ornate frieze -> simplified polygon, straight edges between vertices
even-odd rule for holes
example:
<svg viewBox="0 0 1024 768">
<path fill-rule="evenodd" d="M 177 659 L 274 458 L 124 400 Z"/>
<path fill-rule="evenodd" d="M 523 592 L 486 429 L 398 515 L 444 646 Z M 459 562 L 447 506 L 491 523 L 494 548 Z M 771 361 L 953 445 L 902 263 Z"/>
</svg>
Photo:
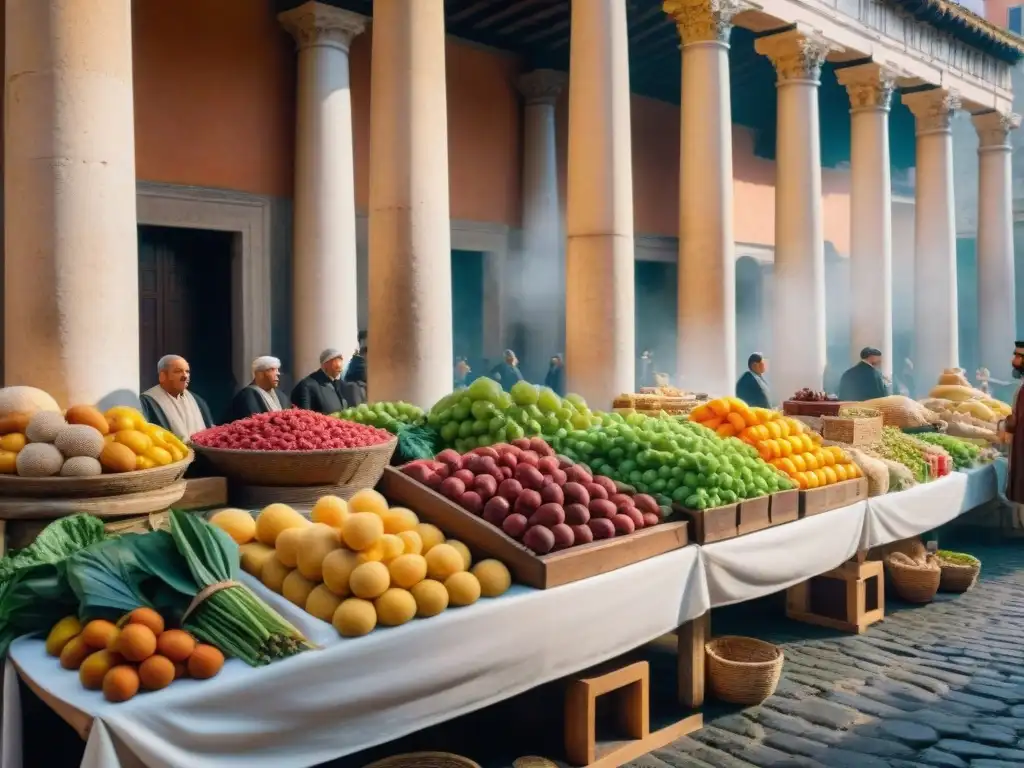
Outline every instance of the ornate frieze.
<svg viewBox="0 0 1024 768">
<path fill-rule="evenodd" d="M 278 15 L 279 22 L 294 38 L 299 49 L 315 46 L 332 46 L 348 52 L 352 40 L 366 29 L 368 19 L 361 15 L 318 2 L 307 2 L 302 5 Z"/>
<path fill-rule="evenodd" d="M 568 77 L 564 72 L 548 69 L 538 69 L 520 76 L 517 82 L 517 87 L 524 97 L 527 104 L 554 104 L 557 100 L 567 85 Z"/>
<path fill-rule="evenodd" d="M 961 105 L 959 95 L 955 91 L 937 88 L 902 94 L 902 101 L 915 116 L 916 124 L 916 131 L 918 135 L 937 132 L 950 131 L 953 114 Z"/>
<path fill-rule="evenodd" d="M 895 81 L 898 76 L 895 71 L 876 63 L 872 62 L 836 70 L 837 79 L 847 90 L 851 106 L 851 112 L 880 110 L 886 111 L 890 110 L 892 97 L 896 87 Z"/>
<path fill-rule="evenodd" d="M 733 24 L 732 20 L 738 13 L 755 7 L 741 0 L 663 0 L 663 10 L 675 23 L 684 47 L 688 44 L 702 42 L 713 42 L 728 43 Z"/>
<path fill-rule="evenodd" d="M 1014 113 L 992 111 L 972 115 L 972 121 L 979 137 L 979 149 L 994 148 L 1001 148 L 1010 149 L 1009 132 L 1021 126 L 1021 115 Z"/>
<path fill-rule="evenodd" d="M 755 51 L 769 58 L 776 70 L 779 84 L 790 82 L 807 81 L 816 83 L 820 81 L 821 68 L 830 52 L 842 50 L 841 47 L 817 35 L 794 29 L 784 32 L 755 39 Z"/>
</svg>

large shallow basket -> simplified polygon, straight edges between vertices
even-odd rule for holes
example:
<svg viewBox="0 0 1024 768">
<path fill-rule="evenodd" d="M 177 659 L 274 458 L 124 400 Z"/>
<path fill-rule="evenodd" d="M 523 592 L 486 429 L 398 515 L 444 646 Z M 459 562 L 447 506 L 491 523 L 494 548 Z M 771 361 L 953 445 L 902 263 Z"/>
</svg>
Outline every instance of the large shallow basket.
<svg viewBox="0 0 1024 768">
<path fill-rule="evenodd" d="M 479 764 L 467 758 L 448 753 L 436 752 L 418 752 L 384 758 L 369 765 L 364 768 L 481 768 Z"/>
<path fill-rule="evenodd" d="M 933 600 L 940 586 L 941 574 L 941 568 L 926 568 L 916 563 L 912 565 L 901 562 L 890 555 L 886 560 L 886 565 L 897 593 L 903 600 L 913 603 L 927 603 Z"/>
<path fill-rule="evenodd" d="M 83 477 L 62 477 L 28 478 L 11 475 L 0 475 L 0 497 L 33 498 L 87 498 L 116 496 L 160 490 L 179 480 L 184 474 L 195 457 L 192 451 L 183 460 L 159 467 L 122 473 Z"/>
<path fill-rule="evenodd" d="M 393 438 L 386 442 L 365 448 L 309 451 L 259 451 L 210 448 L 196 445 L 195 450 L 210 463 L 214 469 L 234 483 L 255 486 L 339 486 L 374 487 L 388 464 L 397 445 L 397 439 Z"/>
<path fill-rule="evenodd" d="M 975 585 L 981 570 L 981 563 L 977 560 L 972 564 L 963 564 L 948 562 L 940 554 L 937 558 L 940 566 L 940 590 L 945 592 L 958 593 L 964 593 Z"/>
<path fill-rule="evenodd" d="M 705 645 L 708 682 L 713 695 L 721 701 L 749 706 L 761 703 L 775 692 L 782 673 L 784 658 L 782 650 L 773 644 L 753 638 L 733 636 L 723 636 L 710 641 Z"/>
</svg>

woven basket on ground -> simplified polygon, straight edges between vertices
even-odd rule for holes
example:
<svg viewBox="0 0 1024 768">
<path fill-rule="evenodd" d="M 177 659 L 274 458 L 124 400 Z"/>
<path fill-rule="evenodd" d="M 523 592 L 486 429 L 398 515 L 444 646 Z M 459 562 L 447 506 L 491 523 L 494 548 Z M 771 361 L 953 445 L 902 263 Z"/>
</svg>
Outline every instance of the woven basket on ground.
<svg viewBox="0 0 1024 768">
<path fill-rule="evenodd" d="M 707 676 L 711 691 L 716 698 L 726 702 L 747 705 L 759 704 L 773 694 L 780 680 L 784 658 L 782 650 L 773 644 L 752 638 L 733 636 L 722 636 L 705 644 Z"/>
<path fill-rule="evenodd" d="M 479 764 L 467 758 L 448 753 L 436 752 L 420 752 L 388 757 L 365 766 L 365 768 L 481 768 Z"/>
<path fill-rule="evenodd" d="M 940 586 L 940 591 L 955 593 L 962 593 L 967 591 L 975 585 L 981 570 L 981 562 L 975 558 L 973 564 L 965 564 L 952 562 L 944 558 L 941 553 L 936 558 L 940 566 L 941 571 Z"/>
<path fill-rule="evenodd" d="M 351 486 L 357 489 L 375 486 L 388 463 L 397 445 L 397 439 L 393 438 L 387 442 L 365 448 L 309 451 L 264 451 L 221 449 L 195 446 L 197 452 L 230 481 L 253 486 Z"/>
<path fill-rule="evenodd" d="M 105 474 L 87 477 L 20 477 L 12 475 L 0 475 L 0 497 L 33 498 L 89 498 L 115 496 L 160 490 L 172 484 L 182 477 L 195 457 L 191 450 L 185 459 L 165 466 L 114 474 Z"/>
<path fill-rule="evenodd" d="M 915 560 L 904 554 L 897 552 L 887 556 L 885 562 L 897 594 L 907 602 L 918 603 L 926 603 L 933 600 L 939 588 L 942 571 L 932 557 L 923 563 Z"/>
</svg>

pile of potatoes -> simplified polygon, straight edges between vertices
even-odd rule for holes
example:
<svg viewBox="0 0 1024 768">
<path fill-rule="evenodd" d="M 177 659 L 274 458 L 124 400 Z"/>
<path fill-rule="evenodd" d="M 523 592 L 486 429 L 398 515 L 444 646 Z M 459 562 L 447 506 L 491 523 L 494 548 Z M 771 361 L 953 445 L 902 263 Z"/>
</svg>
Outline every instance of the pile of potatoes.
<svg viewBox="0 0 1024 768">
<path fill-rule="evenodd" d="M 491 558 L 473 564 L 470 550 L 461 542 L 447 538 L 437 526 L 421 522 L 412 510 L 389 506 L 385 498 L 372 489 L 358 491 L 347 503 L 336 495 L 319 498 L 308 519 L 285 504 L 270 504 L 255 519 L 245 510 L 221 510 L 209 522 L 227 531 L 240 546 L 242 568 L 271 589 L 314 616 L 333 625 L 342 637 L 359 637 L 381 626 L 398 626 L 413 619 L 432 617 L 451 607 L 472 605 L 481 597 L 498 597 L 511 587 L 511 576 L 505 564 Z"/>
</svg>

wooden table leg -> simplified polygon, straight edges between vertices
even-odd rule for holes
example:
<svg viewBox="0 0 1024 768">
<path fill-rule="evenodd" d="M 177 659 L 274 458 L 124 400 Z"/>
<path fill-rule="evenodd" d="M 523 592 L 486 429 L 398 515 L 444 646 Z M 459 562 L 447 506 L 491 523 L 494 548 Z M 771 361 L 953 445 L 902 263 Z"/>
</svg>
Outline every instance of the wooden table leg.
<svg viewBox="0 0 1024 768">
<path fill-rule="evenodd" d="M 680 703 L 689 708 L 698 708 L 703 705 L 705 692 L 705 644 L 710 636 L 710 611 L 680 626 L 677 631 L 677 654 L 678 694 Z"/>
</svg>

